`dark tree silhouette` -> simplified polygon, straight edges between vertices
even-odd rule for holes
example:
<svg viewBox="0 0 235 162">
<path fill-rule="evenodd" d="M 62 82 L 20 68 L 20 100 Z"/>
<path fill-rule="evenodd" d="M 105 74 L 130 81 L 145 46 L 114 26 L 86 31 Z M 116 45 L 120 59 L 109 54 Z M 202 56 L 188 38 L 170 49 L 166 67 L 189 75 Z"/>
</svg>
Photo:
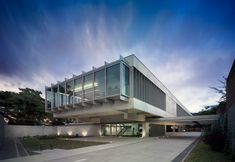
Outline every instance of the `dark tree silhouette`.
<svg viewBox="0 0 235 162">
<path fill-rule="evenodd" d="M 222 80 L 217 80 L 219 81 L 221 85 L 217 87 L 211 87 L 209 88 L 213 89 L 216 93 L 221 94 L 221 99 L 220 97 L 219 103 L 222 102 L 226 102 L 226 83 L 227 79 L 224 75 L 222 78 Z"/>
</svg>

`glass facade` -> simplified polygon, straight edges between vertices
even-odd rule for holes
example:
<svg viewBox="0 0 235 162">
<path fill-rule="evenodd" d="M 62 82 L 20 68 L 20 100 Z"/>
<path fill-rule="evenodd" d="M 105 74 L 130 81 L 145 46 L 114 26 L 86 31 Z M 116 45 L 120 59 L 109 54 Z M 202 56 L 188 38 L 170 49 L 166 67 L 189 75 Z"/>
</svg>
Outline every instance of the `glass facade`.
<svg viewBox="0 0 235 162">
<path fill-rule="evenodd" d="M 61 83 L 60 85 L 59 83 L 59 89 L 58 98 L 59 106 L 63 106 L 67 104 L 67 95 L 65 93 L 65 85 L 66 87 L 65 83 Z"/>
<path fill-rule="evenodd" d="M 129 68 L 121 62 L 115 64 L 93 72 L 84 75 L 78 78 L 73 79 L 60 83 L 59 84 L 46 89 L 47 97 L 47 108 L 49 109 L 55 107 L 63 106 L 71 104 L 75 104 L 88 101 L 92 101 L 96 99 L 99 99 L 107 97 L 111 97 L 120 95 L 129 96 L 130 91 L 129 88 Z"/>
<path fill-rule="evenodd" d="M 122 64 L 122 94 L 126 96 L 129 96 L 130 91 L 129 88 L 129 69 L 126 65 Z"/>
<path fill-rule="evenodd" d="M 73 95 L 74 87 L 73 83 L 74 85 L 73 81 L 74 80 L 67 82 L 66 84 L 66 88 L 67 100 L 67 104 L 73 104 Z"/>
<path fill-rule="evenodd" d="M 82 101 L 83 95 L 82 81 L 83 82 L 82 76 L 81 78 L 75 79 L 74 82 L 74 103 L 80 103 Z"/>
<path fill-rule="evenodd" d="M 52 108 L 53 98 L 53 92 L 51 92 L 51 88 L 47 88 L 46 90 L 47 102 L 47 109 L 51 109 Z"/>
<path fill-rule="evenodd" d="M 52 89 L 53 94 L 53 98 L 52 107 L 57 107 L 58 105 L 58 95 L 57 90 L 58 92 L 58 87 L 57 86 L 53 86 Z"/>
<path fill-rule="evenodd" d="M 94 96 L 94 92 L 93 79 L 93 73 L 91 74 L 89 74 L 84 77 L 84 82 L 83 86 L 84 92 L 84 101 L 89 101 L 93 100 Z"/>
<path fill-rule="evenodd" d="M 111 66 L 107 68 L 107 79 L 106 77 L 107 81 L 107 96 L 111 96 L 115 95 L 120 94 L 120 64 L 116 64 L 116 65 Z"/>
<path fill-rule="evenodd" d="M 102 70 L 95 72 L 94 84 L 95 92 L 95 99 L 101 98 L 105 97 L 105 69 L 102 69 Z"/>
</svg>

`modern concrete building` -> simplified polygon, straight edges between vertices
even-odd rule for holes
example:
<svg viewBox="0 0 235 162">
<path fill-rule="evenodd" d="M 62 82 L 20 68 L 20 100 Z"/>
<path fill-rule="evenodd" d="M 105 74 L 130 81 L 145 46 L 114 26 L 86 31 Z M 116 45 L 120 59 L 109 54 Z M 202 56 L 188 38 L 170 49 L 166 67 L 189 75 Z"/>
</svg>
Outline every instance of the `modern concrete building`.
<svg viewBox="0 0 235 162">
<path fill-rule="evenodd" d="M 157 134 L 154 128 L 158 132 L 165 131 L 166 127 L 152 126 L 147 122 L 152 119 L 167 117 L 174 117 L 193 116 L 185 107 L 156 77 L 134 54 L 126 57 L 120 57 L 120 59 L 111 63 L 106 63 L 102 66 L 98 68 L 93 67 L 92 71 L 84 72 L 80 75 L 79 75 L 51 85 L 50 87 L 46 87 L 46 101 L 45 108 L 47 112 L 52 112 L 54 117 L 59 118 L 71 118 L 80 123 L 91 122 L 101 124 L 102 128 L 102 134 L 107 135 L 119 135 L 126 134 L 135 135 L 142 132 L 142 136 L 153 135 Z"/>
</svg>

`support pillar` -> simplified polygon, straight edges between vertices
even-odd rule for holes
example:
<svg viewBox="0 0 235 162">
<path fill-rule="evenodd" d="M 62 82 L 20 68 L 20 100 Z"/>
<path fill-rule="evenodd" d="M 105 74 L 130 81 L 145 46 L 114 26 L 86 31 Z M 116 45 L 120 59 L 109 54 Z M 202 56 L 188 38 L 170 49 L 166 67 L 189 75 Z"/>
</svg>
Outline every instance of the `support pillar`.
<svg viewBox="0 0 235 162">
<path fill-rule="evenodd" d="M 149 123 L 143 123 L 142 126 L 142 138 L 149 137 Z"/>
<path fill-rule="evenodd" d="M 112 136 L 113 135 L 112 132 L 112 125 L 111 123 L 109 127 L 110 129 L 110 135 Z"/>
<path fill-rule="evenodd" d="M 175 134 L 175 125 L 172 126 L 173 134 Z"/>
</svg>

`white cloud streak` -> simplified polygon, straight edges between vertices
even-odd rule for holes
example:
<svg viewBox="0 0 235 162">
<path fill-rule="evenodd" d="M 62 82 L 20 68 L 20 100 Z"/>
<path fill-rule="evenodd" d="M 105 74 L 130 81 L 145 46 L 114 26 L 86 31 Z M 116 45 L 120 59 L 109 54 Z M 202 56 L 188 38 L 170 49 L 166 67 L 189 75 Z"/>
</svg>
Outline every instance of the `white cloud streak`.
<svg viewBox="0 0 235 162">
<path fill-rule="evenodd" d="M 169 25 L 165 18 L 158 15 L 156 22 L 150 30 L 147 36 L 131 46 L 128 36 L 133 22 L 133 8 L 129 3 L 122 11 L 122 16 L 117 18 L 107 15 L 105 7 L 97 10 L 90 6 L 86 6 L 81 9 L 91 14 L 84 16 L 84 20 L 79 24 L 72 19 L 70 15 L 65 13 L 64 19 L 66 19 L 65 23 L 62 27 L 52 19 L 48 13 L 43 12 L 41 22 L 42 29 L 45 33 L 41 36 L 41 32 L 36 29 L 31 29 L 28 25 L 23 25 L 26 42 L 28 55 L 39 63 L 37 68 L 32 69 L 25 69 L 29 72 L 30 77 L 25 78 L 21 76 L 15 75 L 11 77 L 1 76 L 0 85 L 0 90 L 16 91 L 20 88 L 28 87 L 43 91 L 44 93 L 44 86 L 64 80 L 65 77 L 69 78 L 74 74 L 80 74 L 82 70 L 87 71 L 91 70 L 92 66 L 100 67 L 106 61 L 110 62 L 118 59 L 120 54 L 124 56 L 134 53 L 173 93 L 190 111 L 197 112 L 206 105 L 216 104 L 220 96 L 208 88 L 217 84 L 216 81 L 227 73 L 223 69 L 228 69 L 229 65 L 225 65 L 231 57 L 223 56 L 223 50 L 214 51 L 209 47 L 201 51 L 190 46 L 171 48 L 172 40 L 171 41 L 172 34 L 180 35 L 176 31 L 172 33 L 168 31 Z M 215 53 L 215 55 L 202 55 L 202 54 Z M 181 33 L 182 31 L 181 26 L 179 26 Z M 168 28 L 164 29 L 166 25 Z"/>
</svg>

